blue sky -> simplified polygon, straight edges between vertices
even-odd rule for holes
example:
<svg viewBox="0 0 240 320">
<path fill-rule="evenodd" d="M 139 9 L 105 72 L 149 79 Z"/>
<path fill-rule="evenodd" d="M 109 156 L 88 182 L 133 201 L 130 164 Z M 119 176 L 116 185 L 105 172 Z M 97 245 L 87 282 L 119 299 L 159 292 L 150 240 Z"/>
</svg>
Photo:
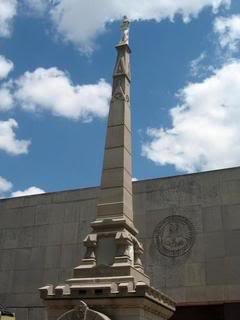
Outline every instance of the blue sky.
<svg viewBox="0 0 240 320">
<path fill-rule="evenodd" d="M 98 185 L 100 180 L 111 79 L 115 58 L 115 46 L 119 39 L 119 21 L 125 12 L 131 19 L 130 45 L 132 50 L 132 115 L 133 137 L 133 176 L 139 180 L 236 166 L 240 164 L 239 127 L 240 111 L 240 4 L 238 0 L 198 0 L 172 1 L 166 6 L 167 1 L 158 0 L 138 1 L 93 1 L 90 5 L 83 0 L 59 0 L 55 1 L 41 0 L 0 0 L 0 198 Z"/>
</svg>

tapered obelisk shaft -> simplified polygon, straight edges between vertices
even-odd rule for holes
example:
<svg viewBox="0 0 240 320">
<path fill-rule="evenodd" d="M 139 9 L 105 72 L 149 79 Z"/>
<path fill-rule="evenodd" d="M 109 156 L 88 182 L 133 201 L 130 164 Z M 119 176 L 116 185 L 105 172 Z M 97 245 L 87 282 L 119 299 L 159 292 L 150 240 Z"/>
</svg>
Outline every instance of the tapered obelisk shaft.
<svg viewBox="0 0 240 320">
<path fill-rule="evenodd" d="M 129 21 L 125 18 L 122 25 L 122 37 L 120 43 L 116 46 L 117 52 L 117 58 L 113 74 L 112 95 L 110 106 L 107 131 L 103 167 L 100 191 L 97 209 L 97 219 L 124 219 L 128 225 L 133 225 L 132 190 L 132 165 L 131 128 L 130 93 L 130 50 L 128 42 Z"/>
</svg>

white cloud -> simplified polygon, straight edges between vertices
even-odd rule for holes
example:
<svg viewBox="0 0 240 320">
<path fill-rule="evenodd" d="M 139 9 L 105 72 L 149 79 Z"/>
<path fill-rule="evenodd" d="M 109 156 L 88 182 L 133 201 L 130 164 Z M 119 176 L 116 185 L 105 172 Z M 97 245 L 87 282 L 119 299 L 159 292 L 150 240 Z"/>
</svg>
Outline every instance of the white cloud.
<svg viewBox="0 0 240 320">
<path fill-rule="evenodd" d="M 89 121 L 94 117 L 105 117 L 107 114 L 109 106 L 109 101 L 111 94 L 111 86 L 104 80 L 100 80 L 97 84 L 79 85 L 73 85 L 67 74 L 56 68 L 45 69 L 43 68 L 39 68 L 32 72 L 27 72 L 15 82 L 17 87 L 14 96 L 17 102 L 24 109 L 30 111 L 41 111 L 45 110 L 50 112 L 55 115 L 77 120 Z"/>
<path fill-rule="evenodd" d="M 0 175 L 0 198 L 3 197 L 4 193 L 9 192 L 12 188 L 12 183 L 8 181 L 2 177 Z"/>
<path fill-rule="evenodd" d="M 40 14 L 40 15 L 44 13 L 50 3 L 50 1 L 48 0 L 23 0 L 23 2 L 31 12 L 32 13 Z"/>
<path fill-rule="evenodd" d="M 52 18 L 58 32 L 68 41 L 75 43 L 82 51 L 91 51 L 94 46 L 94 41 L 98 35 L 104 32 L 107 24 L 120 19 L 123 15 L 127 14 L 131 20 L 154 20 L 158 22 L 164 19 L 168 18 L 172 20 L 177 14 L 181 15 L 186 23 L 191 17 L 196 17 L 203 8 L 210 7 L 215 12 L 222 6 L 229 6 L 232 0 L 156 0 L 121 0 L 94 0 L 90 1 L 82 0 L 54 0 L 55 5 L 51 11 Z"/>
<path fill-rule="evenodd" d="M 143 145 L 143 155 L 157 164 L 162 165 L 174 165 L 176 169 L 181 171 L 190 172 L 235 166 L 240 164 L 240 128 L 239 124 L 240 114 L 240 61 L 235 61 L 225 65 L 203 81 L 198 83 L 191 83 L 181 90 L 180 95 L 181 103 L 171 110 L 172 128 L 149 129 L 148 133 L 151 140 Z"/>
<path fill-rule="evenodd" d="M 14 197 L 18 197 L 32 195 L 41 194 L 45 193 L 45 191 L 39 188 L 34 186 L 30 187 L 25 190 L 21 191 L 17 191 L 10 193 L 13 188 L 13 184 L 11 182 L 0 176 L 0 200 L 1 198 Z"/>
<path fill-rule="evenodd" d="M 11 81 L 3 83 L 0 87 L 0 111 L 6 111 L 10 109 L 14 106 L 14 100 L 12 94 L 10 90 L 11 85 Z M 9 60 L 7 60 L 4 56 L 0 55 L 0 80 L 1 80 L 7 77 L 9 73 L 13 70 L 14 66 L 13 62 Z"/>
<path fill-rule="evenodd" d="M 37 187 L 33 186 L 31 187 L 30 187 L 23 191 L 18 191 L 12 192 L 11 197 L 17 197 L 33 195 L 46 193 L 45 192 L 45 191 Z"/>
<path fill-rule="evenodd" d="M 219 37 L 219 41 L 222 48 L 227 48 L 234 52 L 235 51 L 239 48 L 240 42 L 240 15 L 233 15 L 229 17 L 219 17 L 215 19 L 214 25 L 214 29 L 215 33 L 217 33 Z"/>
<path fill-rule="evenodd" d="M 205 52 L 203 52 L 195 59 L 190 62 L 190 69 L 191 75 L 195 77 L 195 76 L 199 76 L 203 71 L 204 68 L 204 72 L 206 67 L 205 67 L 204 63 L 203 63 L 207 56 Z"/>
<path fill-rule="evenodd" d="M 6 59 L 4 56 L 0 55 L 0 80 L 1 80 L 7 77 L 8 75 L 12 70 L 14 66 L 12 61 Z"/>
<path fill-rule="evenodd" d="M 194 72 L 194 74 L 198 73 L 198 69 L 199 65 L 206 57 L 206 53 L 204 52 L 202 52 L 197 58 L 191 61 L 190 66 L 193 74 Z"/>
<path fill-rule="evenodd" d="M 0 87 L 0 111 L 7 111 L 14 107 L 14 100 L 12 94 L 9 89 L 8 87 L 3 85 L 4 86 Z"/>
<path fill-rule="evenodd" d="M 14 119 L 10 119 L 6 121 L 0 121 L 0 150 L 1 150 L 13 155 L 17 155 L 24 154 L 28 152 L 28 148 L 30 144 L 30 141 L 26 140 L 18 140 L 16 137 L 14 130 L 18 128 L 18 124 Z"/>
<path fill-rule="evenodd" d="M 9 37 L 11 32 L 11 29 L 12 21 L 17 12 L 17 0 L 1 0 L 0 3 L 0 36 L 5 37 Z"/>
</svg>

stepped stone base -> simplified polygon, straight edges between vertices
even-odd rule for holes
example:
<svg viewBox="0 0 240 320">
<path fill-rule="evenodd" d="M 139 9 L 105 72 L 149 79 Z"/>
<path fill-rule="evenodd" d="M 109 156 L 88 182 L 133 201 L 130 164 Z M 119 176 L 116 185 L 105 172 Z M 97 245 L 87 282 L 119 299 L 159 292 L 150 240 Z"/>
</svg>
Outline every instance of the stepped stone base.
<svg viewBox="0 0 240 320">
<path fill-rule="evenodd" d="M 86 283 L 86 281 L 95 282 L 111 282 L 115 281 L 116 283 L 121 282 L 126 278 L 126 281 L 129 282 L 130 277 L 133 282 L 140 281 L 144 282 L 148 285 L 150 282 L 149 277 L 141 271 L 132 266 L 128 265 L 118 266 L 116 267 L 100 265 L 92 268 L 88 268 L 84 269 L 80 267 L 76 267 L 74 270 L 74 278 L 66 281 L 71 283 L 76 282 L 80 283 L 81 282 Z"/>
</svg>

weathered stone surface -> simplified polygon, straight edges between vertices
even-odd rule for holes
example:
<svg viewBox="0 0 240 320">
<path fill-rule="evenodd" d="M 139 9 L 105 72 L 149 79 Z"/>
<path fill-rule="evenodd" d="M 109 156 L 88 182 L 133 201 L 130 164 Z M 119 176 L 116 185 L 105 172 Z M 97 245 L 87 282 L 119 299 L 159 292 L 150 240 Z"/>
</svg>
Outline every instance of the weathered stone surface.
<svg viewBox="0 0 240 320">
<path fill-rule="evenodd" d="M 205 208 L 202 210 L 203 222 L 203 226 L 204 232 L 208 232 L 221 231 L 223 227 L 222 214 L 221 210 L 221 206 L 212 206 L 214 207 L 209 207 Z"/>
<path fill-rule="evenodd" d="M 226 283 L 227 271 L 225 268 L 224 258 L 215 258 L 217 259 L 212 259 L 207 262 L 206 265 L 206 284 L 209 285 L 225 285 Z"/>
<path fill-rule="evenodd" d="M 214 258 L 219 258 L 224 257 L 226 253 L 225 246 L 225 240 L 222 232 L 214 232 L 210 233 L 206 233 L 205 236 L 205 256 L 207 260 Z"/>
</svg>

